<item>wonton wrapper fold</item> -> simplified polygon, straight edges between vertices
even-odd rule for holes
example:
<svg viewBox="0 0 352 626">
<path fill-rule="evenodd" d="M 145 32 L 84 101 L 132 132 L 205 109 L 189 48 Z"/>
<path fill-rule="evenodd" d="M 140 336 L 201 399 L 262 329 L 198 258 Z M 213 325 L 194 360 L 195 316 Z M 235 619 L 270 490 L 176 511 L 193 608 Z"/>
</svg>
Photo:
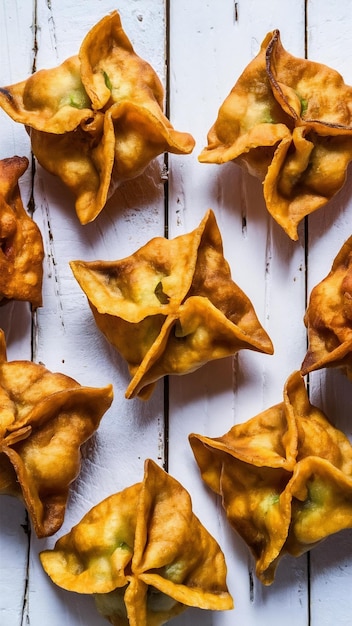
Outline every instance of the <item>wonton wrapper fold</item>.
<svg viewBox="0 0 352 626">
<path fill-rule="evenodd" d="M 94 220 L 116 188 L 123 182 L 141 174 L 152 159 L 166 151 L 178 154 L 191 153 L 195 142 L 190 134 L 176 131 L 163 113 L 164 89 L 157 75 L 150 65 L 136 54 L 122 27 L 119 14 L 114 11 L 101 20 L 88 32 L 81 45 L 78 55 L 69 58 L 56 68 L 40 70 L 22 82 L 0 89 L 0 105 L 12 119 L 25 125 L 31 138 L 32 150 L 43 167 L 53 174 L 59 176 L 76 198 L 75 208 L 80 221 L 83 225 Z"/>
<path fill-rule="evenodd" d="M 98 427 L 102 417 L 112 402 L 112 385 L 102 388 L 83 387 L 70 377 L 60 373 L 51 373 L 42 365 L 27 361 L 7 361 L 4 334 L 0 332 L 0 493 L 18 497 L 24 501 L 37 536 L 42 537 L 51 535 L 59 529 L 63 522 L 70 485 L 79 473 L 81 464 L 80 447 L 91 437 Z"/>
<path fill-rule="evenodd" d="M 204 482 L 216 493 L 220 495 L 229 523 L 240 535 L 248 545 L 255 559 L 257 576 L 263 584 L 270 585 L 273 581 L 278 563 L 284 554 L 298 556 L 309 550 L 326 537 L 343 529 L 352 527 L 352 447 L 346 436 L 329 423 L 322 411 L 310 404 L 302 377 L 299 372 L 294 372 L 286 382 L 283 401 L 244 423 L 236 425 L 222 437 L 212 438 L 191 433 L 189 440 Z"/>
<path fill-rule="evenodd" d="M 339 190 L 345 182 L 347 166 L 352 158 L 352 88 L 346 85 L 338 72 L 322 64 L 290 55 L 282 46 L 279 31 L 275 30 L 265 37 L 259 53 L 248 65 L 219 109 L 217 120 L 208 133 L 208 143 L 199 156 L 200 163 L 223 163 L 231 161 L 239 164 L 263 182 L 264 197 L 268 211 L 293 241 L 298 239 L 297 228 L 302 219 L 328 202 Z"/>
<path fill-rule="evenodd" d="M 159 626 L 190 606 L 214 610 L 225 610 L 233 608 L 233 602 L 226 585 L 226 566 L 223 554 L 215 539 L 209 534 L 192 511 L 192 504 L 188 492 L 173 478 L 148 458 L 146 462 L 143 481 L 107 498 L 93 508 L 83 518 L 69 533 L 58 540 L 53 550 L 41 552 L 40 557 L 44 570 L 57 585 L 67 590 L 87 594 L 93 594 L 99 611 L 114 625 L 145 626 Z"/>
<path fill-rule="evenodd" d="M 302 375 L 326 367 L 337 367 L 342 368 L 348 377 L 352 380 L 352 236 L 344 244 L 335 259 L 328 275 L 312 289 L 304 321 L 308 331 L 308 349 L 301 367 Z"/>
<path fill-rule="evenodd" d="M 270 338 L 260 324 L 250 300 L 232 280 L 229 266 L 224 258 L 221 237 L 213 211 L 209 210 L 198 227 L 192 232 L 170 240 L 160 237 L 154 238 L 130 256 L 119 261 L 105 262 L 72 261 L 70 265 L 76 279 L 87 297 L 98 327 L 127 361 L 132 378 L 125 396 L 148 398 L 157 380 L 166 375 L 190 373 L 203 365 L 208 361 L 225 357 L 245 348 L 272 354 L 273 348 Z"/>
<path fill-rule="evenodd" d="M 42 237 L 38 227 L 25 210 L 21 198 L 18 181 L 28 167 L 28 158 L 15 156 L 0 161 L 0 303 L 5 303 L 9 300 L 29 301 L 34 308 L 42 306 L 42 290 L 43 264 L 44 253 Z"/>
</svg>

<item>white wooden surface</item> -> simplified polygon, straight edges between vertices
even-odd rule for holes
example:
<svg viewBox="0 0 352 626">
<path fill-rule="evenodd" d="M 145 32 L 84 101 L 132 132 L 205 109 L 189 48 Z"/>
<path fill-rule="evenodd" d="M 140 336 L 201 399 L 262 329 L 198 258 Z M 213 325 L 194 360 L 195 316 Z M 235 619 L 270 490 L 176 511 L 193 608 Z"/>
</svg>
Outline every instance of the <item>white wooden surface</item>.
<svg viewBox="0 0 352 626">
<path fill-rule="evenodd" d="M 141 479 L 144 459 L 148 456 L 163 464 L 191 493 L 195 512 L 220 543 L 227 558 L 229 588 L 235 600 L 235 610 L 218 614 L 191 608 L 172 622 L 177 626 L 281 626 L 328 626 L 352 623 L 352 530 L 336 535 L 300 559 L 287 558 L 280 564 L 274 584 L 266 589 L 254 578 L 253 565 L 246 546 L 229 528 L 218 500 L 203 486 L 187 440 L 190 431 L 213 436 L 223 435 L 234 423 L 244 421 L 281 400 L 284 382 L 292 371 L 300 367 L 307 342 L 303 320 L 306 298 L 305 279 L 308 291 L 328 273 L 333 258 L 352 231 L 352 177 L 330 205 L 307 218 L 307 238 L 302 223 L 298 242 L 291 242 L 265 211 L 260 183 L 234 165 L 219 166 L 201 165 L 196 161 L 220 105 L 268 31 L 279 27 L 284 47 L 293 54 L 324 62 L 340 71 L 348 84 L 352 84 L 352 4 L 347 0 L 332 3 L 327 0 L 177 0 L 75 0 L 0 0 L 0 85 L 7 85 L 26 78 L 34 69 L 55 66 L 77 51 L 86 32 L 102 17 L 113 9 L 119 9 L 125 30 L 140 55 L 151 63 L 167 86 L 166 66 L 169 71 L 167 98 L 170 119 L 175 128 L 192 133 L 197 142 L 193 155 L 168 157 L 169 185 L 162 181 L 163 156 L 156 160 L 141 178 L 120 188 L 94 223 L 80 226 L 69 194 L 58 181 L 35 163 L 20 181 L 24 204 L 34 197 L 35 219 L 42 230 L 46 254 L 44 268 L 44 305 L 32 320 L 28 304 L 10 303 L 0 309 L 0 325 L 6 332 L 9 359 L 22 358 L 43 362 L 50 370 L 66 372 L 83 384 L 98 386 L 114 383 L 114 401 L 92 443 L 87 446 L 82 472 L 72 489 L 65 521 L 58 537 L 69 530 L 89 508 L 105 496 Z M 210 206 L 215 211 L 234 279 L 248 295 L 275 346 L 274 357 L 242 351 L 235 358 L 211 363 L 191 375 L 170 379 L 167 386 L 161 380 L 149 402 L 123 398 L 128 379 L 126 364 L 98 332 L 82 293 L 68 266 L 69 259 L 115 259 L 128 255 L 156 234 L 163 235 L 167 225 L 170 238 L 195 228 Z M 63 592 L 52 585 L 38 563 L 37 552 L 54 544 L 56 537 L 39 541 L 29 530 L 25 511 L 20 503 L 2 495 L 0 502 L 0 626 L 84 625 L 101 626 L 106 623 L 95 611 L 92 599 Z M 350 409 L 352 386 L 339 371 L 322 371 L 311 376 L 312 399 L 341 428 L 351 435 Z M 0 111 L 0 158 L 31 153 L 26 131 Z"/>
</svg>

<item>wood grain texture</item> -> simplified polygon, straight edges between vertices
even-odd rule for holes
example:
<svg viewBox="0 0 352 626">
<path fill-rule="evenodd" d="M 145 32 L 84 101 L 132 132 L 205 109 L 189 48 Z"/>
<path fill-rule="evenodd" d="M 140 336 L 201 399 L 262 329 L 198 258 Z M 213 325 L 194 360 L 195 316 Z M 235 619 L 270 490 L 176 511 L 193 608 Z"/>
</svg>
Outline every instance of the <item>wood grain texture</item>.
<svg viewBox="0 0 352 626">
<path fill-rule="evenodd" d="M 97 614 L 92 598 L 67 593 L 52 585 L 39 564 L 38 552 L 50 546 L 102 498 L 142 479 L 144 458 L 149 457 L 166 467 L 191 493 L 195 513 L 219 542 L 227 559 L 229 588 L 235 600 L 235 610 L 221 613 L 191 609 L 172 621 L 175 626 L 325 626 L 351 623 L 352 530 L 339 534 L 299 559 L 285 558 L 279 566 L 276 581 L 269 589 L 258 583 L 247 547 L 229 528 L 220 503 L 203 485 L 187 439 L 190 431 L 218 437 L 237 424 L 282 401 L 283 386 L 288 376 L 299 368 L 307 347 L 303 319 L 307 298 L 313 286 L 328 273 L 333 259 L 352 229 L 352 185 L 350 171 L 344 188 L 331 202 L 300 225 L 298 242 L 292 242 L 266 212 L 261 183 L 232 163 L 221 166 L 200 164 L 197 159 L 220 105 L 247 64 L 256 55 L 266 32 L 279 27 L 284 47 L 293 54 L 323 62 L 340 71 L 348 84 L 352 84 L 351 51 L 352 12 L 348 0 L 336 4 L 311 0 L 207 0 L 120 0 L 119 5 L 109 0 L 1 0 L 0 5 L 0 86 L 20 81 L 38 69 L 57 65 L 77 51 L 85 34 L 102 17 L 118 7 L 124 28 L 139 55 L 151 63 L 166 87 L 166 107 L 173 127 L 193 134 L 197 144 L 192 155 L 158 157 L 141 177 L 119 188 L 95 222 L 81 227 L 74 211 L 72 198 L 62 184 L 31 158 L 29 139 L 23 127 L 12 122 L 0 109 L 1 136 L 0 159 L 17 154 L 30 157 L 30 166 L 20 182 L 24 205 L 34 208 L 34 217 L 41 230 L 45 246 L 43 307 L 33 316 L 27 303 L 9 303 L 0 308 L 0 327 L 5 330 L 9 359 L 22 358 L 44 363 L 50 370 L 66 373 L 85 385 L 100 386 L 113 382 L 115 399 L 93 440 L 83 449 L 82 472 L 72 487 L 65 522 L 58 535 L 46 540 L 38 540 L 30 530 L 25 510 L 21 503 L 2 496 L 0 508 L 0 626 L 62 626 L 102 626 L 107 623 Z M 124 394 L 129 378 L 125 361 L 111 348 L 96 327 L 85 297 L 69 269 L 69 260 L 121 259 L 157 235 L 173 237 L 189 232 L 198 225 L 209 207 L 215 212 L 233 279 L 251 299 L 259 319 L 275 344 L 273 357 L 244 350 L 234 357 L 212 362 L 190 375 L 160 381 L 150 401 L 126 400 Z M 352 436 L 350 414 L 351 384 L 339 371 L 322 372 L 310 376 L 310 397 L 341 428 Z"/>
<path fill-rule="evenodd" d="M 223 238 L 225 259 L 230 263 L 233 279 L 249 296 L 262 323 L 272 339 L 275 349 L 274 357 L 243 350 L 232 359 L 211 363 L 188 377 L 170 379 L 170 442 L 176 439 L 181 443 L 169 449 L 169 470 L 182 481 L 192 494 L 195 509 L 220 542 L 227 556 L 229 583 L 236 605 L 235 612 L 209 616 L 209 624 L 231 625 L 238 623 L 257 624 L 259 614 L 261 623 L 279 625 L 285 620 L 291 625 L 304 624 L 307 614 L 307 579 L 305 559 L 281 564 L 276 585 L 268 591 L 255 578 L 252 561 L 239 538 L 230 532 L 220 504 L 203 486 L 200 479 L 195 483 L 196 466 L 188 442 L 189 431 L 218 437 L 228 431 L 233 424 L 244 421 L 281 400 L 283 385 L 288 375 L 299 366 L 306 340 L 302 320 L 305 303 L 304 284 L 304 242 L 291 243 L 269 217 L 264 204 L 261 183 L 232 163 L 223 166 L 200 164 L 196 158 L 206 142 L 206 134 L 215 120 L 220 105 L 245 67 L 256 54 L 266 33 L 276 27 L 280 28 L 283 39 L 298 54 L 304 55 L 304 16 L 302 3 L 236 3 L 236 13 L 233 2 L 221 2 L 221 10 L 216 11 L 214 3 L 191 2 L 175 0 L 171 3 L 171 67 L 170 110 L 173 123 L 191 126 L 197 140 L 196 149 L 192 155 L 181 160 L 171 157 L 169 231 L 171 236 L 188 231 L 199 221 L 208 207 L 214 209 Z M 287 345 L 287 327 L 284 318 L 295 336 L 295 341 Z M 194 91 L 198 94 L 196 108 L 184 104 L 192 101 Z M 178 34 L 182 29 L 186 33 L 181 46 Z M 287 604 L 294 608 L 287 616 Z M 174 622 L 183 624 L 182 617 Z"/>
<path fill-rule="evenodd" d="M 343 625 L 349 624 L 352 611 L 352 599 L 350 591 L 350 583 L 352 572 L 352 530 L 347 530 L 327 540 L 310 554 L 311 620 L 312 626 L 327 626 L 336 620 Z M 332 201 L 309 219 L 308 263 L 307 267 L 308 297 L 315 284 L 319 283 L 329 272 L 334 258 L 352 231 L 352 184 L 350 167 L 345 185 Z M 351 5 L 342 3 L 338 11 L 334 11 L 333 7 L 310 0 L 308 7 L 308 31 L 307 44 L 309 57 L 327 64 L 340 72 L 347 84 L 352 85 L 352 70 L 349 58 L 352 52 L 352 45 L 349 34 L 352 21 Z M 351 403 L 352 399 L 352 387 L 342 372 L 331 369 L 313 373 L 310 378 L 310 384 L 312 401 L 323 409 L 332 422 L 352 439 Z M 338 617 L 336 617 L 334 606 L 338 608 Z"/>
</svg>

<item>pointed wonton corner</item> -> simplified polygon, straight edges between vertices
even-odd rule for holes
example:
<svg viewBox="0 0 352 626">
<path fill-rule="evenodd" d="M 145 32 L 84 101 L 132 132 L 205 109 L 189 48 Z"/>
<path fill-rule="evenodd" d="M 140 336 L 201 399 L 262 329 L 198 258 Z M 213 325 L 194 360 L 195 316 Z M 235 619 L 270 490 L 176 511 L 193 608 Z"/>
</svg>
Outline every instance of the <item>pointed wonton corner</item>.
<svg viewBox="0 0 352 626">
<path fill-rule="evenodd" d="M 247 66 L 220 108 L 215 122 L 208 134 L 208 144 L 198 156 L 201 163 L 223 163 L 232 161 L 240 165 L 262 181 L 267 210 L 293 241 L 298 239 L 298 226 L 304 217 L 323 206 L 338 192 L 345 182 L 348 165 L 352 158 L 352 130 L 351 115 L 352 87 L 346 85 L 338 72 L 322 64 L 293 56 L 284 49 L 281 43 L 280 33 L 277 29 L 267 34 L 256 57 Z"/>
<path fill-rule="evenodd" d="M 352 235 L 345 242 L 334 260 L 330 271 L 326 277 L 312 289 L 304 320 L 308 333 L 308 349 L 301 367 L 301 374 L 305 375 L 313 371 L 328 367 L 339 367 L 352 381 L 352 330 L 351 326 L 352 318 Z"/>
<path fill-rule="evenodd" d="M 28 167 L 28 158 L 15 156 L 0 160 L 0 305 L 10 300 L 29 301 L 35 309 L 42 305 L 42 287 L 44 251 L 41 233 L 37 225 L 24 208 L 21 197 L 18 181 Z"/>
<path fill-rule="evenodd" d="M 229 610 L 233 608 L 233 601 L 226 584 L 227 569 L 223 553 L 216 541 L 207 531 L 193 512 L 191 498 L 181 484 L 163 470 L 152 459 L 146 459 L 143 481 L 107 498 L 92 508 L 72 530 L 57 541 L 53 550 L 43 551 L 40 555 L 42 566 L 53 582 L 64 589 L 78 593 L 93 594 L 99 611 L 113 625 L 123 624 L 127 626 L 160 626 L 190 606 L 213 610 Z"/>
<path fill-rule="evenodd" d="M 230 268 L 223 255 L 222 240 L 213 211 L 209 210 L 198 227 L 193 231 L 170 240 L 162 237 L 155 237 L 129 257 L 120 260 L 108 262 L 101 261 L 87 262 L 77 260 L 70 263 L 75 278 L 86 295 L 97 325 L 108 340 L 121 354 L 128 363 L 132 379 L 126 392 L 128 399 L 137 396 L 145 399 L 149 397 L 157 380 L 168 374 L 186 374 L 199 368 L 208 361 L 229 356 L 242 349 L 249 349 L 269 354 L 273 353 L 272 342 L 259 321 L 252 304 L 243 291 L 232 281 Z"/>
<path fill-rule="evenodd" d="M 346 436 L 331 424 L 321 410 L 310 404 L 303 378 L 299 372 L 294 372 L 285 383 L 283 402 L 270 408 L 242 424 L 235 425 L 222 437 L 212 438 L 192 433 L 188 438 L 204 482 L 215 492 L 220 495 L 229 523 L 247 544 L 255 560 L 257 577 L 265 585 L 272 584 L 279 561 L 286 554 L 298 556 L 311 549 L 328 536 L 341 530 L 352 527 L 352 447 Z"/>
<path fill-rule="evenodd" d="M 123 30 L 118 12 L 113 11 L 98 22 L 86 35 L 77 55 L 69 58 L 56 68 L 39 70 L 22 82 L 0 89 L 0 106 L 14 120 L 25 125 L 31 139 L 32 150 L 43 167 L 53 174 L 58 176 L 74 195 L 76 212 L 81 223 L 85 224 L 95 219 L 117 187 L 125 181 L 140 175 L 154 158 L 167 151 L 177 154 L 189 154 L 193 149 L 195 141 L 189 133 L 176 131 L 163 113 L 164 90 L 161 82 L 151 66 L 137 55 Z"/>
<path fill-rule="evenodd" d="M 111 384 L 103 388 L 84 387 L 71 378 L 61 373 L 51 373 L 42 365 L 27 361 L 7 361 L 4 334 L 0 329 L 0 388 L 1 404 L 0 427 L 0 494 L 12 495 L 23 500 L 36 533 L 38 537 L 46 537 L 56 532 L 63 523 L 70 486 L 79 473 L 81 465 L 81 457 L 80 448 L 96 431 L 103 415 L 111 405 L 113 394 Z"/>
</svg>

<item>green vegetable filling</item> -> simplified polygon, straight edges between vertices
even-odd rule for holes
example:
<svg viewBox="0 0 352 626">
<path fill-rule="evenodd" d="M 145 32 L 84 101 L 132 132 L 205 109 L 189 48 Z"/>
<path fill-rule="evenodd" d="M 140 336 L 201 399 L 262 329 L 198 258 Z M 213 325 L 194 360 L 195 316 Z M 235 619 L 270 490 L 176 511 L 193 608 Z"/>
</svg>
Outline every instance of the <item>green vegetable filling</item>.
<svg viewBox="0 0 352 626">
<path fill-rule="evenodd" d="M 308 100 L 303 98 L 300 98 L 301 106 L 301 116 L 304 116 L 307 111 L 308 107 Z"/>
<path fill-rule="evenodd" d="M 66 96 L 61 99 L 60 103 L 60 107 L 65 106 L 70 106 L 77 109 L 91 108 L 91 103 L 89 98 L 85 91 L 83 89 L 77 89 L 73 90 Z"/>
<path fill-rule="evenodd" d="M 163 286 L 161 281 L 159 281 L 154 291 L 155 294 L 161 304 L 168 304 L 170 300 L 170 298 L 163 290 Z"/>
<path fill-rule="evenodd" d="M 103 70 L 102 71 L 106 87 L 107 87 L 111 92 L 113 87 L 109 77 L 107 73 Z"/>
</svg>

